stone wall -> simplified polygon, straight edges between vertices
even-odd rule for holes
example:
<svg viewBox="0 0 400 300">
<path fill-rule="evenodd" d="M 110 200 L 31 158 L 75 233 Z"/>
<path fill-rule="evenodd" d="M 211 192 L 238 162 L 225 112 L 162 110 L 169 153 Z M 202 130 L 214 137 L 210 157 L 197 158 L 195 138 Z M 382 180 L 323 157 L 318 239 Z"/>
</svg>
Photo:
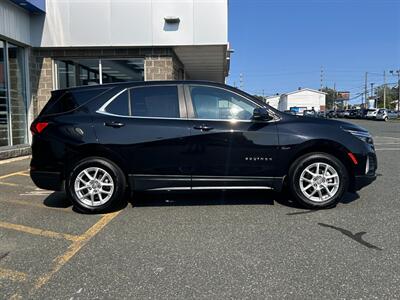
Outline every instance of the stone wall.
<svg viewBox="0 0 400 300">
<path fill-rule="evenodd" d="M 106 58 L 110 59 L 115 58 L 126 58 L 143 57 L 145 68 L 145 80 L 175 80 L 184 79 L 184 69 L 183 65 L 179 60 L 171 48 L 127 48 L 101 49 L 97 48 L 77 49 L 32 49 L 30 57 L 30 73 L 31 91 L 34 116 L 37 116 L 47 102 L 51 95 L 51 91 L 53 88 L 53 59 L 82 58 Z"/>
</svg>

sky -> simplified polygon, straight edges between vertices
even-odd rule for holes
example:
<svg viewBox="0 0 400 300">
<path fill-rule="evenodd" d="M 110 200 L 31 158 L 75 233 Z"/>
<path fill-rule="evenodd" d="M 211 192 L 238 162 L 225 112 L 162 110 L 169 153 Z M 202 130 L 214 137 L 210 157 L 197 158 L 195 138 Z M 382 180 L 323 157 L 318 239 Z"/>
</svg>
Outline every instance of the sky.
<svg viewBox="0 0 400 300">
<path fill-rule="evenodd" d="M 253 94 L 268 95 L 292 91 L 300 87 L 320 89 L 321 67 L 323 71 L 323 86 L 333 87 L 335 83 L 338 91 L 351 91 L 351 98 L 364 91 L 365 79 L 365 72 L 368 72 L 368 87 L 371 88 L 370 83 L 377 85 L 383 84 L 383 71 L 387 70 L 387 82 L 395 84 L 398 78 L 389 74 L 390 70 L 400 70 L 400 0 L 229 0 L 229 33 L 228 38 L 233 51 L 228 84 L 240 86 L 240 74 L 243 74 L 242 86 L 244 90 Z"/>
</svg>

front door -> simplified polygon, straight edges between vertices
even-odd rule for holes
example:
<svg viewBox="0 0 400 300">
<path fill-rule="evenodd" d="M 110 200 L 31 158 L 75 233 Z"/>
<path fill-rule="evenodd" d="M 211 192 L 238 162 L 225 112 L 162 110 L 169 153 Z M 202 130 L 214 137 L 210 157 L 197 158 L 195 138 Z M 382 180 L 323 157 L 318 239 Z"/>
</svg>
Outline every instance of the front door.
<svg viewBox="0 0 400 300">
<path fill-rule="evenodd" d="M 212 188 L 222 188 L 259 187 L 274 188 L 276 183 L 275 172 L 277 163 L 278 139 L 275 121 L 252 121 L 253 109 L 259 106 L 249 99 L 233 91 L 215 86 L 194 84 L 185 86 L 185 92 L 191 129 L 190 150 L 192 161 L 192 183 L 193 189 Z"/>
</svg>

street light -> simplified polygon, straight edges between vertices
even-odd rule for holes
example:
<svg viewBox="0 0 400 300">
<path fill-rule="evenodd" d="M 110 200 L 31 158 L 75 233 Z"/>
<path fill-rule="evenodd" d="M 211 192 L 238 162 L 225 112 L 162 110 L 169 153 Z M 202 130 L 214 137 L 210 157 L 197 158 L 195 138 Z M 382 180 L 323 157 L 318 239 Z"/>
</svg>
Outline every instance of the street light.
<svg viewBox="0 0 400 300">
<path fill-rule="evenodd" d="M 390 74 L 395 75 L 396 72 L 398 79 L 398 100 L 397 111 L 400 111 L 400 70 L 394 70 L 396 71 L 390 70 Z"/>
</svg>

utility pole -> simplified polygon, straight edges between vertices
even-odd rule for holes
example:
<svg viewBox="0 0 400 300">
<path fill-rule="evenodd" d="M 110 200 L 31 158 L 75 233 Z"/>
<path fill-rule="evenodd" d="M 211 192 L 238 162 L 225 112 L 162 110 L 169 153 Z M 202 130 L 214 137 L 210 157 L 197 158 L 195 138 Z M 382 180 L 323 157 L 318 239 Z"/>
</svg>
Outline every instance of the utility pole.
<svg viewBox="0 0 400 300">
<path fill-rule="evenodd" d="M 383 94 L 383 108 L 386 108 L 386 71 L 384 71 L 383 75 L 384 79 Z"/>
<path fill-rule="evenodd" d="M 396 73 L 398 78 L 398 97 L 397 110 L 400 111 L 400 68 L 399 70 L 393 71 L 391 70 L 390 72 L 393 76 L 394 74 L 395 73 Z"/>
<path fill-rule="evenodd" d="M 333 105 L 332 109 L 335 109 L 336 111 L 336 102 L 337 98 L 336 87 L 336 83 L 334 83 L 334 94 L 333 101 Z"/>
<path fill-rule="evenodd" d="M 373 90 L 374 83 L 370 83 L 371 87 L 371 98 L 374 98 L 374 88 Z M 375 103 L 374 107 L 375 105 L 377 109 L 377 107 L 376 98 L 374 103 Z"/>
<path fill-rule="evenodd" d="M 366 103 L 367 105 L 368 91 L 368 72 L 365 72 L 365 90 L 364 99 L 364 103 L 362 103 L 362 105 L 364 109 L 366 105 L 367 107 Z"/>
<path fill-rule="evenodd" d="M 244 74 L 240 73 L 240 89 L 243 89 L 243 75 Z"/>
<path fill-rule="evenodd" d="M 321 66 L 320 73 L 320 91 L 324 90 L 323 89 L 323 83 L 324 73 L 323 66 Z"/>
</svg>

